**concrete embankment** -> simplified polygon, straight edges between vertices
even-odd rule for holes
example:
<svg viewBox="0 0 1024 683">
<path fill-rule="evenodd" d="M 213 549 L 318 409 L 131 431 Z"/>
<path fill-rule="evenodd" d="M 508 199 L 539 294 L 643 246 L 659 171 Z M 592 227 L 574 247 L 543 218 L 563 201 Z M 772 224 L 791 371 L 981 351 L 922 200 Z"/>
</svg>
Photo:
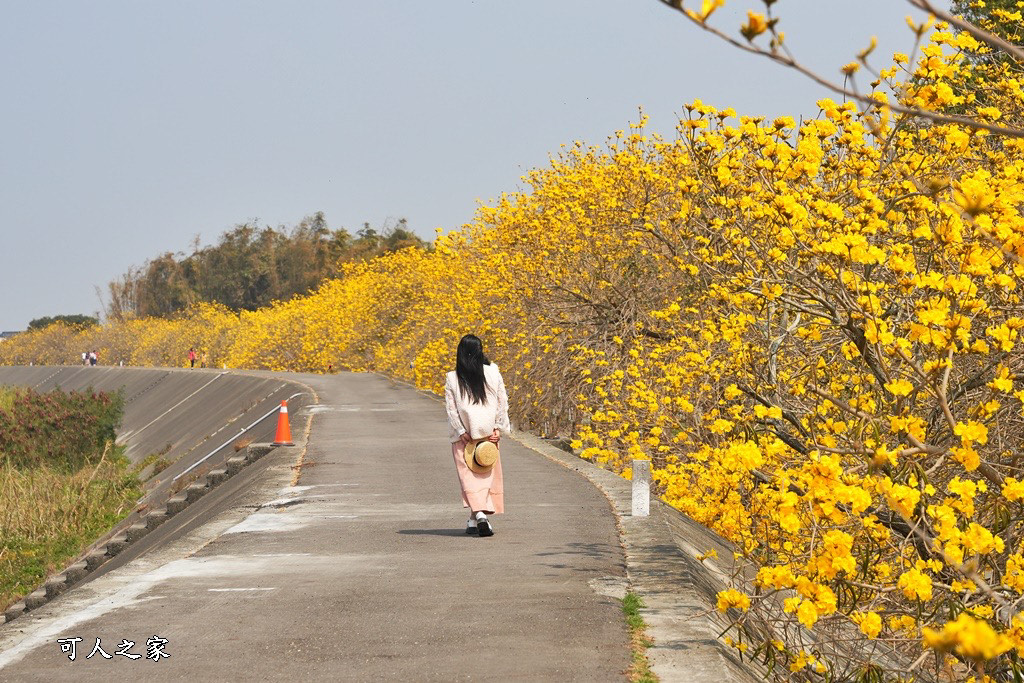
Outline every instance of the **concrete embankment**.
<svg viewBox="0 0 1024 683">
<path fill-rule="evenodd" d="M 125 411 L 118 441 L 126 446 L 126 455 L 136 463 L 152 453 L 171 463 L 181 463 L 181 470 L 207 454 L 203 449 L 210 444 L 219 445 L 294 394 L 295 408 L 310 402 L 309 390 L 300 384 L 274 376 L 259 377 L 234 371 L 72 366 L 37 366 L 33 367 L 0 367 L 0 385 L 28 387 L 41 391 L 57 388 L 68 390 L 122 391 L 125 399 Z M 256 441 L 273 438 L 275 422 L 269 418 L 243 435 Z"/>
</svg>

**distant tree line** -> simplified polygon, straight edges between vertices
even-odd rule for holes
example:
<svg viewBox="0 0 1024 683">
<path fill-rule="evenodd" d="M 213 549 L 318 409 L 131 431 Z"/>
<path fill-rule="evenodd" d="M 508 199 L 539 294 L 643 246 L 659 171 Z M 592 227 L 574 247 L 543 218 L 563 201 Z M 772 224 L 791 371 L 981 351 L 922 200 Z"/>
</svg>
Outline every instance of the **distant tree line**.
<svg viewBox="0 0 1024 683">
<path fill-rule="evenodd" d="M 85 327 L 96 325 L 100 322 L 96 317 L 78 314 L 66 315 L 47 316 L 34 319 L 28 323 L 28 330 L 41 329 L 57 322 L 61 322 L 69 325 Z"/>
<path fill-rule="evenodd" d="M 404 218 L 378 232 L 367 223 L 353 236 L 343 228 L 331 230 L 321 211 L 290 228 L 259 227 L 252 223 L 240 224 L 222 234 L 217 244 L 200 249 L 197 238 L 190 255 L 167 252 L 129 271 L 109 283 L 103 300 L 107 317 L 112 320 L 149 316 L 166 317 L 199 302 L 218 302 L 234 310 L 255 310 L 277 300 L 286 300 L 313 290 L 325 280 L 339 275 L 344 263 L 372 258 L 380 254 L 409 247 L 427 248 L 428 244 L 410 231 Z"/>
</svg>

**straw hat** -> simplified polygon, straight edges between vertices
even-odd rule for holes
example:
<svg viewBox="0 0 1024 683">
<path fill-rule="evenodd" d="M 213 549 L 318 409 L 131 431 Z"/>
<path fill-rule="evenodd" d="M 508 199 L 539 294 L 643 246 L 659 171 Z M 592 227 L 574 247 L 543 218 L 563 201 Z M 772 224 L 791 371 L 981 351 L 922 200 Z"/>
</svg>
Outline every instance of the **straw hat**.
<svg viewBox="0 0 1024 683">
<path fill-rule="evenodd" d="M 464 456 L 467 466 L 474 472 L 480 474 L 487 474 L 498 459 L 499 453 L 498 447 L 492 442 L 486 440 L 471 442 L 465 446 Z"/>
</svg>

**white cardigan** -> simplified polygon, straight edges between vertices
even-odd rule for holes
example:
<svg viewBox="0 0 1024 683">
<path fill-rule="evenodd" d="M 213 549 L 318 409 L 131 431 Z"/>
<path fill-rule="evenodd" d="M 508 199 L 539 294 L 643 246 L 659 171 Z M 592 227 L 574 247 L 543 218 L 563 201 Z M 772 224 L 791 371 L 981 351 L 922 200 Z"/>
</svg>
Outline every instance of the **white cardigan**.
<svg viewBox="0 0 1024 683">
<path fill-rule="evenodd" d="M 454 443 L 460 440 L 462 434 L 468 432 L 473 440 L 481 439 L 491 435 L 495 427 L 504 433 L 512 432 L 508 415 L 508 403 L 506 390 L 503 379 L 496 364 L 492 362 L 488 365 L 483 366 L 484 372 L 486 400 L 481 403 L 473 403 L 471 395 L 465 395 L 460 391 L 456 371 L 447 372 L 445 387 L 445 401 L 450 430 L 450 441 Z"/>
</svg>

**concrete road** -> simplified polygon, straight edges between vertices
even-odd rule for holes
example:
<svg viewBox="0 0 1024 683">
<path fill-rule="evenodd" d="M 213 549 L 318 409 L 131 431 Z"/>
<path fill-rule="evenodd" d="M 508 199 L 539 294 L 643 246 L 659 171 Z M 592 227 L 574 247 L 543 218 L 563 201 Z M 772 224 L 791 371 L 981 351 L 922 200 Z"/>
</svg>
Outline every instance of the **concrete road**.
<svg viewBox="0 0 1024 683">
<path fill-rule="evenodd" d="M 65 594 L 0 629 L 0 681 L 121 680 L 223 681 L 236 680 L 495 680 L 621 681 L 628 662 L 627 635 L 617 601 L 596 592 L 624 576 L 624 560 L 609 503 L 586 479 L 511 441 L 503 442 L 507 515 L 496 516 L 494 538 L 467 537 L 441 404 L 417 392 L 374 375 L 288 376 L 312 386 L 318 395 L 306 448 L 277 449 L 223 496 L 200 500 L 191 520 L 136 559 Z M 166 639 L 159 662 L 146 657 L 148 639 Z M 70 661 L 57 639 L 76 638 L 76 661 Z M 134 641 L 135 660 L 115 654 L 123 640 Z M 111 660 L 92 653 L 98 637 Z M 300 457 L 303 465 L 297 487 L 291 485 Z"/>
</svg>

